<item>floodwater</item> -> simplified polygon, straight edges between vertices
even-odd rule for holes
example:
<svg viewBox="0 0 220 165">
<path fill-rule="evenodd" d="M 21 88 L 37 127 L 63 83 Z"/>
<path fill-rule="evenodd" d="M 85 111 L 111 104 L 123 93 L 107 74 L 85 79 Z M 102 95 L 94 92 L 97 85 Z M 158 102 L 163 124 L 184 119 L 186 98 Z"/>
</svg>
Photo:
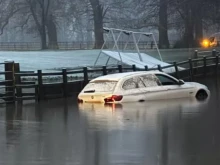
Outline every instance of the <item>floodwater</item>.
<svg viewBox="0 0 220 165">
<path fill-rule="evenodd" d="M 215 80 L 203 80 L 202 82 L 208 85 L 212 93 L 211 98 L 204 102 L 198 102 L 192 99 L 154 101 L 142 103 L 129 103 L 115 106 L 111 105 L 105 106 L 101 104 L 77 104 L 74 98 L 66 100 L 55 100 L 45 101 L 37 104 L 33 103 L 25 103 L 22 107 L 21 105 L 4 107 L 0 107 L 0 165 L 87 165 L 189 165 L 220 165 L 220 110 L 219 83 Z"/>
<path fill-rule="evenodd" d="M 59 69 L 65 67 L 70 68 L 82 66 L 93 66 L 100 52 L 100 50 L 75 50 L 71 51 L 18 51 L 0 51 L 0 63 L 4 62 L 5 61 L 13 61 L 17 63 L 20 63 L 20 67 L 22 71 L 36 71 L 40 69 L 41 70 L 54 70 Z M 191 57 L 193 50 L 187 49 L 182 50 L 182 49 L 171 49 L 167 50 L 161 50 L 161 53 L 164 61 L 183 61 Z M 107 56 L 102 55 L 99 60 L 97 64 L 102 65 L 104 65 L 108 59 Z M 158 54 L 156 50 L 148 50 L 147 53 L 157 58 L 159 58 Z M 115 61 L 110 60 L 109 63 L 114 63 L 115 65 Z M 0 67 L 0 71 L 4 69 Z"/>
</svg>

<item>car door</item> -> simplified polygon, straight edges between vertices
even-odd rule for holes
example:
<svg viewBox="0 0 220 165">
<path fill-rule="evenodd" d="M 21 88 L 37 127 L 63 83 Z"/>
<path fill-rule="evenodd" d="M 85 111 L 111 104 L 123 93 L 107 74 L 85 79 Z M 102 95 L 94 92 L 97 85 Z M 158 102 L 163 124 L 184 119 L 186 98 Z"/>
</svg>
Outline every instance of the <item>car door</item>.
<svg viewBox="0 0 220 165">
<path fill-rule="evenodd" d="M 166 98 L 163 96 L 167 94 L 166 93 L 168 89 L 166 88 L 164 88 L 160 86 L 160 82 L 158 78 L 153 74 L 145 74 L 147 75 L 142 75 L 141 78 L 145 86 L 144 90 L 145 92 L 145 99 L 143 100 L 157 100 Z"/>
<path fill-rule="evenodd" d="M 128 102 L 139 101 L 144 100 L 144 95 L 146 91 L 145 92 L 145 87 L 139 76 L 134 76 L 134 77 L 126 79 L 122 84 L 122 88 L 123 102 Z"/>
<path fill-rule="evenodd" d="M 193 89 L 192 87 L 186 84 L 180 85 L 179 85 L 178 81 L 170 76 L 169 76 L 162 74 L 155 74 L 155 76 L 159 79 L 160 83 L 160 88 L 167 92 L 165 93 L 164 93 L 162 97 L 166 98 L 164 99 L 180 98 L 189 97 Z"/>
</svg>

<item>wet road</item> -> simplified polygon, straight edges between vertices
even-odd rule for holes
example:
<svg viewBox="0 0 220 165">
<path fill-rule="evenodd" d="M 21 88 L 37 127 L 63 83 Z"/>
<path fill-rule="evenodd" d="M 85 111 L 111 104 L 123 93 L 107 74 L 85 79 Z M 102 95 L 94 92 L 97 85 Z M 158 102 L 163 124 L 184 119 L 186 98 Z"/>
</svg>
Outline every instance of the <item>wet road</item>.
<svg viewBox="0 0 220 165">
<path fill-rule="evenodd" d="M 106 106 L 99 104 L 85 104 L 77 105 L 74 99 L 64 100 L 54 100 L 42 102 L 40 104 L 28 103 L 22 106 L 10 107 L 0 107 L 0 165 L 64 165 L 150 165 L 220 165 L 220 113 L 219 104 L 220 100 L 219 93 L 220 82 L 219 84 L 214 80 L 203 80 L 211 89 L 212 95 L 209 101 L 203 102 L 198 102 L 193 99 L 154 101 L 143 103 L 129 103 L 118 106 Z"/>
</svg>

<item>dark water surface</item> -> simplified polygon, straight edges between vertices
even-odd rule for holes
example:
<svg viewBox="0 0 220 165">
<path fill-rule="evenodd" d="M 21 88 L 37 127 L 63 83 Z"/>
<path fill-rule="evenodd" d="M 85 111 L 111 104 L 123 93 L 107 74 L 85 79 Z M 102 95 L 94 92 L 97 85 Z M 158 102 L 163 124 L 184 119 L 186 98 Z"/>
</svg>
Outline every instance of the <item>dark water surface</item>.
<svg viewBox="0 0 220 165">
<path fill-rule="evenodd" d="M 22 106 L 0 107 L 0 165 L 104 165 L 208 165 L 220 165 L 220 112 L 219 85 L 215 80 L 203 80 L 202 82 L 208 85 L 212 93 L 211 98 L 205 102 L 198 102 L 194 99 L 172 100 L 154 101 L 142 103 L 129 103 L 118 106 L 106 106 L 99 104 L 83 104 L 78 106 L 74 99 L 64 100 L 54 100 L 42 102 L 38 104 L 28 103 Z"/>
</svg>

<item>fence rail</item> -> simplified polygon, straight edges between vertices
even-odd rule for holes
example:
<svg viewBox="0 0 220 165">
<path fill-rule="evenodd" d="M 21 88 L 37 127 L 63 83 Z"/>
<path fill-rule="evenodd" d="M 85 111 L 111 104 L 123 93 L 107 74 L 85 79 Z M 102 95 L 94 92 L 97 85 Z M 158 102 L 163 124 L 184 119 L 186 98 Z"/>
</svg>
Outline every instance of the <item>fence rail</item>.
<svg viewBox="0 0 220 165">
<path fill-rule="evenodd" d="M 40 42 L 0 42 L 0 50 L 15 50 L 19 51 L 26 50 L 39 50 L 41 49 L 41 45 Z M 89 42 L 58 42 L 58 48 L 61 50 L 72 50 L 89 49 L 93 49 L 95 42 L 93 41 Z M 140 50 L 147 49 L 152 49 L 156 48 L 154 42 L 150 41 L 144 41 L 146 42 L 141 41 L 138 45 Z M 132 49 L 136 48 L 133 46 L 135 46 L 133 42 L 129 42 L 127 45 L 127 49 Z M 124 46 L 126 42 L 121 42 L 121 40 L 118 44 L 119 49 L 124 49 Z M 107 48 L 108 47 L 111 48 L 113 47 L 115 43 L 113 41 L 111 42 L 106 43 Z M 57 48 L 57 45 L 52 45 L 50 48 L 50 49 Z M 172 48 L 172 45 L 171 46 Z"/>
</svg>

